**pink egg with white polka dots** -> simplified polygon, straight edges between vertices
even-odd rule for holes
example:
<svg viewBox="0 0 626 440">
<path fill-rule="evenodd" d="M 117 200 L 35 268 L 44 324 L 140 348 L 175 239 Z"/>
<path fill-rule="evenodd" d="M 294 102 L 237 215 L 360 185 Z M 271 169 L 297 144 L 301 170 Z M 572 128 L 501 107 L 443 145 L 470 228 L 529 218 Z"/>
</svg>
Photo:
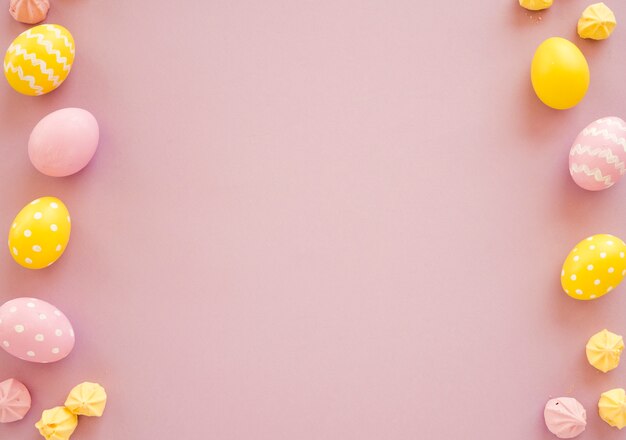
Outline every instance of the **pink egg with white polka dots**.
<svg viewBox="0 0 626 440">
<path fill-rule="evenodd" d="M 0 307 L 0 346 L 8 353 L 23 360 L 39 363 L 49 363 L 58 361 L 68 356 L 74 347 L 75 337 L 72 325 L 64 314 L 54 306 L 42 300 L 34 298 L 17 298 L 7 302 Z"/>
</svg>

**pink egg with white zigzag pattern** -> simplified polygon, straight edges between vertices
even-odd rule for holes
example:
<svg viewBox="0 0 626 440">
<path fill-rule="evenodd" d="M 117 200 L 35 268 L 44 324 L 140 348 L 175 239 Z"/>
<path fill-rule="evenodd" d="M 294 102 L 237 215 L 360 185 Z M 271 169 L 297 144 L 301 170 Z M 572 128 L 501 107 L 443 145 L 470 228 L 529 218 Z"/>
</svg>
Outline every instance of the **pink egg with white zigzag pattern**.
<svg viewBox="0 0 626 440">
<path fill-rule="evenodd" d="M 572 178 L 580 187 L 592 191 L 599 191 L 610 187 L 617 183 L 626 172 L 626 123 L 618 117 L 605 117 L 590 124 L 579 133 L 570 151 L 569 162 L 569 168 Z"/>
</svg>

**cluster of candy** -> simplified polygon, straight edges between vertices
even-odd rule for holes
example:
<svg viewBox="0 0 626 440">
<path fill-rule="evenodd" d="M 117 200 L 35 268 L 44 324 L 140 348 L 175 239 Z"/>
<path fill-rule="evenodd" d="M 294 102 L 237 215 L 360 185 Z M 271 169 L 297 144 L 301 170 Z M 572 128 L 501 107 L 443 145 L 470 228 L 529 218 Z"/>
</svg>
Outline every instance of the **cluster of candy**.
<svg viewBox="0 0 626 440">
<path fill-rule="evenodd" d="M 577 29 L 578 35 L 582 38 L 600 40 L 608 38 L 613 31 L 616 25 L 616 21 L 615 16 L 611 9 L 601 2 L 589 6 L 582 12 L 577 25 Z M 554 0 L 519 0 L 520 6 L 532 11 L 538 11 L 547 9 L 552 6 Z"/>
<path fill-rule="evenodd" d="M 78 423 L 78 416 L 101 417 L 104 411 L 107 400 L 106 392 L 102 386 L 96 383 L 85 382 L 78 385 L 71 390 L 63 406 L 56 407 L 43 411 L 41 418 L 35 426 L 46 439 L 61 440 L 68 439 L 77 427 Z M 8 379 L 0 384 L 0 423 L 8 423 L 20 420 L 28 413 L 31 405 L 31 397 L 27 388 L 20 382 L 15 379 Z"/>
<path fill-rule="evenodd" d="M 572 438 L 577 436 L 586 429 L 586 412 L 582 404 L 572 397 L 560 397 L 548 401 L 544 409 L 544 417 L 547 428 L 559 438 Z M 590 365 L 602 372 L 606 373 L 617 368 L 619 364 L 621 355 L 624 349 L 623 337 L 604 329 L 591 337 L 588 341 L 585 348 L 587 359 Z M 626 402 L 626 392 L 620 388 L 615 388 L 602 393 L 598 402 L 598 412 L 601 418 L 611 426 L 620 429 L 626 426 L 626 412 L 623 407 Z"/>
<path fill-rule="evenodd" d="M 78 424 L 78 416 L 101 417 L 106 406 L 107 396 L 103 387 L 96 383 L 85 382 L 73 388 L 70 392 L 63 406 L 59 406 L 43 411 L 41 419 L 36 425 L 41 435 L 47 439 L 60 440 L 68 439 L 72 435 Z"/>
<path fill-rule="evenodd" d="M 574 141 L 569 154 L 569 166 L 570 174 L 575 183 L 586 190 L 597 191 L 606 189 L 614 185 L 626 171 L 626 123 L 618 117 L 605 117 L 595 121 L 583 129 Z M 596 299 L 614 290 L 623 280 L 626 275 L 626 244 L 618 237 L 607 234 L 598 234 L 586 238 L 577 244 L 566 258 L 561 271 L 561 282 L 564 292 L 574 299 L 587 301 Z M 582 52 L 571 42 L 562 38 L 550 38 L 542 43 L 536 50 L 531 67 L 531 82 L 537 96 L 543 103 L 552 108 L 562 110 L 574 107 L 583 99 L 589 86 L 590 77 L 588 64 Z M 586 410 L 575 398 L 561 397 L 548 401 L 544 409 L 544 417 L 548 430 L 560 438 L 574 438 L 586 429 Z M 587 359 L 592 366 L 604 373 L 617 368 L 624 345 L 622 337 L 605 329 L 590 338 L 586 346 Z M 615 15 L 603 2 L 589 6 L 584 10 L 578 24 L 579 37 L 600 40 L 608 38 L 616 26 Z M 598 414 L 608 425 L 622 429 L 626 424 L 626 392 L 621 388 L 615 388 L 601 394 L 598 404 Z M 552 0 L 520 0 L 520 5 L 531 10 L 546 9 L 552 5 Z"/>
<path fill-rule="evenodd" d="M 0 346 L 8 353 L 25 361 L 41 363 L 56 362 L 68 356 L 74 347 L 75 337 L 74 329 L 65 314 L 56 307 L 41 299 L 26 297 L 11 300 L 0 306 Z M 4 72 L 9 85 L 19 93 L 31 96 L 43 95 L 57 89 L 70 74 L 75 55 L 74 39 L 66 28 L 53 24 L 45 24 L 30 28 L 18 36 L 7 49 L 4 61 Z M 69 176 L 83 169 L 95 154 L 99 140 L 99 126 L 93 115 L 86 110 L 75 108 L 64 108 L 51 113 L 38 122 L 32 131 L 28 143 L 28 153 L 33 166 L 43 174 L 55 177 Z M 9 229 L 8 244 L 10 254 L 19 265 L 29 269 L 42 269 L 50 266 L 62 256 L 69 242 L 71 227 L 71 218 L 65 204 L 57 197 L 40 197 L 27 204 L 16 216 Z M 76 428 L 78 415 L 101 416 L 106 403 L 106 393 L 100 385 L 87 382 L 74 388 L 63 406 L 44 411 L 36 427 L 46 440 L 68 440 Z M 0 383 L 0 423 L 14 422 L 23 418 L 30 408 L 30 393 L 23 384 L 13 378 Z M 9 12 L 18 21 L 31 24 L 45 20 L 50 5 L 48 0 L 11 0 Z"/>
</svg>

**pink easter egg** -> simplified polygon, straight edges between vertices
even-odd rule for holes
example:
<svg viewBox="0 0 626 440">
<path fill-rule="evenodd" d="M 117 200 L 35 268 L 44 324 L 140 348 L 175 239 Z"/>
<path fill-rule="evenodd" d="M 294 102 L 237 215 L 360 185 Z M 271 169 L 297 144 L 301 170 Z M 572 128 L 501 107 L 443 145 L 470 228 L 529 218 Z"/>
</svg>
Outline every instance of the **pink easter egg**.
<svg viewBox="0 0 626 440">
<path fill-rule="evenodd" d="M 31 397 L 29 392 L 25 385 L 15 379 L 11 378 L 0 383 L 0 423 L 11 423 L 23 419 L 30 409 L 31 407 Z"/>
<path fill-rule="evenodd" d="M 94 116 L 88 111 L 78 108 L 65 108 L 51 113 L 40 120 L 31 133 L 28 145 L 28 149 L 30 160 L 37 170 L 46 175 L 56 177 L 68 176 L 81 170 L 87 165 L 95 153 L 99 142 L 99 126 Z"/>
<path fill-rule="evenodd" d="M 618 117 L 605 117 L 590 124 L 579 133 L 570 151 L 569 162 L 570 173 L 576 184 L 585 189 L 592 191 L 599 191 L 610 187 L 619 181 L 626 170 L 626 123 Z"/>
<path fill-rule="evenodd" d="M 7 302 L 0 307 L 0 346 L 8 353 L 20 359 L 31 362 L 42 363 L 56 362 L 68 356 L 74 347 L 75 339 L 74 333 L 71 323 L 63 313 L 52 305 L 42 300 L 34 298 L 17 298 Z"/>
</svg>

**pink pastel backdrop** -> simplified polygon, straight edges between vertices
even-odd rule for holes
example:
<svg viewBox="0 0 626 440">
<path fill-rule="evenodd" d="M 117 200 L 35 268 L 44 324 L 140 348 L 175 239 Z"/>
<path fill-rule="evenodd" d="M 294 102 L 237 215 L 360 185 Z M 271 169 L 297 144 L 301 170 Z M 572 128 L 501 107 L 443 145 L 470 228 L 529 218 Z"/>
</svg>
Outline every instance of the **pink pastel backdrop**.
<svg viewBox="0 0 626 440">
<path fill-rule="evenodd" d="M 72 240 L 63 258 L 50 269 L 36 272 L 17 267 L 7 251 L 0 252 L 0 302 L 25 294 L 46 299 L 66 312 L 77 330 L 77 345 L 70 358 L 53 365 L 31 365 L 0 352 L 0 378 L 17 377 L 31 388 L 34 408 L 24 421 L 0 427 L 0 439 L 39 439 L 32 426 L 43 409 L 60 404 L 71 387 L 84 380 L 99 381 L 111 397 L 104 418 L 81 420 L 75 440 L 156 439 L 274 440 L 551 439 L 542 422 L 543 403 L 551 396 L 575 396 L 588 408 L 589 428 L 582 438 L 610 440 L 624 437 L 597 418 L 595 406 L 601 391 L 626 385 L 626 365 L 605 376 L 585 364 L 584 345 L 589 335 L 605 327 L 626 335 L 626 286 L 591 304 L 572 301 L 559 290 L 561 260 L 581 237 L 604 232 L 626 237 L 626 182 L 602 193 L 587 193 L 574 185 L 567 172 L 568 148 L 580 129 L 597 117 L 626 114 L 626 4 L 607 0 L 621 22 L 612 38 L 602 43 L 582 41 L 574 34 L 577 17 L 590 0 L 557 1 L 545 14 L 524 12 L 514 0 L 457 1 L 373 0 L 54 0 L 48 22 L 68 26 L 77 41 L 77 59 L 70 77 L 58 91 L 39 99 L 19 96 L 0 80 L 0 224 L 7 230 L 18 209 L 37 196 L 56 195 L 66 202 L 73 217 Z M 55 179 L 38 174 L 28 161 L 26 144 L 31 128 L 47 113 L 66 106 L 86 107 L 101 121 L 101 145 L 91 165 L 73 178 Z M 593 81 L 585 101 L 572 111 L 554 112 L 538 102 L 529 86 L 529 65 L 535 47 L 545 38 L 558 35 L 573 39 L 588 57 Z M 8 12 L 0 14 L 0 42 L 3 47 L 27 27 L 11 20 Z"/>
</svg>

